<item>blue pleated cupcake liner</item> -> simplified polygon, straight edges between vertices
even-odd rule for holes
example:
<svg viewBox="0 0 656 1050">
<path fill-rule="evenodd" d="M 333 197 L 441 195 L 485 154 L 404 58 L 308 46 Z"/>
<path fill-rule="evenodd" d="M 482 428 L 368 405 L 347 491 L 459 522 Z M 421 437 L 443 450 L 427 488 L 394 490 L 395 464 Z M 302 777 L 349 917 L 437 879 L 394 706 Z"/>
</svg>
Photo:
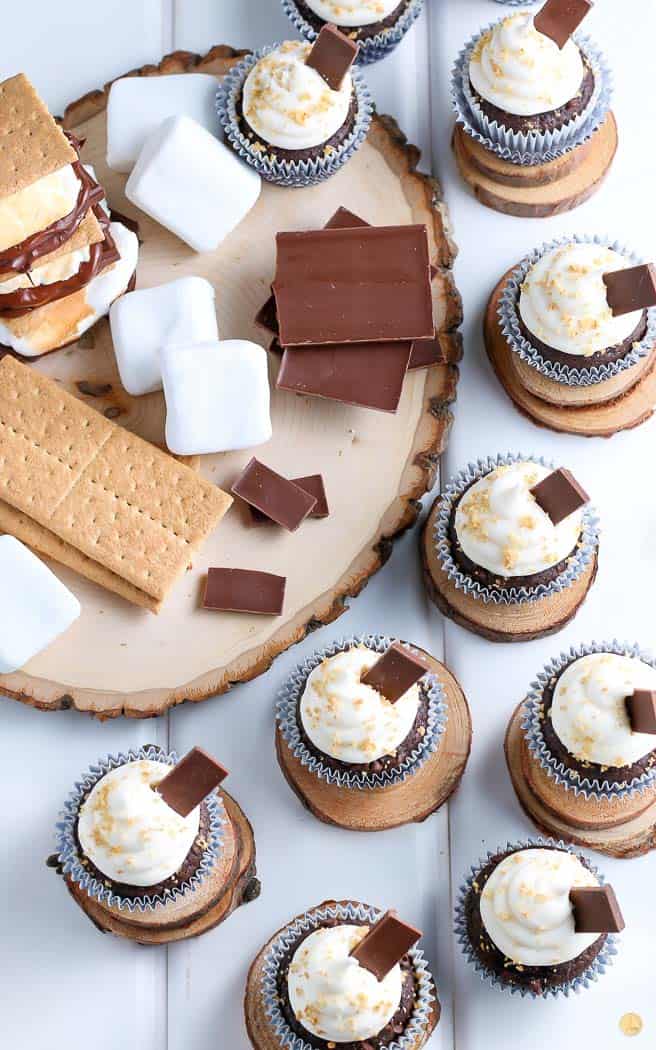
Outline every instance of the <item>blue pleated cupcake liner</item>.
<svg viewBox="0 0 656 1050">
<path fill-rule="evenodd" d="M 481 109 L 472 92 L 469 75 L 469 67 L 472 54 L 480 39 L 498 23 L 492 23 L 470 40 L 458 56 L 452 72 L 452 105 L 456 114 L 456 122 L 462 126 L 465 132 L 486 149 L 507 161 L 522 166 L 533 166 L 557 159 L 588 141 L 604 122 L 609 111 L 613 89 L 612 76 L 604 56 L 589 38 L 575 34 L 573 38 L 590 65 L 594 76 L 594 90 L 590 101 L 583 112 L 558 129 L 546 132 L 517 132 L 506 128 L 495 120 L 491 121 Z"/>
<path fill-rule="evenodd" d="M 400 784 L 417 772 L 437 749 L 447 724 L 448 712 L 444 690 L 437 676 L 429 672 L 419 681 L 428 698 L 428 708 L 426 732 L 420 743 L 406 759 L 397 766 L 377 772 L 359 771 L 337 771 L 328 766 L 308 749 L 302 737 L 298 708 L 310 673 L 326 659 L 359 645 L 363 645 L 381 654 L 387 650 L 394 640 L 386 636 L 369 634 L 353 636 L 335 641 L 324 649 L 317 651 L 297 667 L 280 691 L 276 703 L 276 721 L 284 740 L 294 756 L 313 774 L 331 785 L 342 788 L 367 790 L 385 788 Z M 403 643 L 409 652 L 421 655 L 413 646 Z"/>
<path fill-rule="evenodd" d="M 599 540 L 599 522 L 593 510 L 588 506 L 583 509 L 581 538 L 574 553 L 567 561 L 567 567 L 551 582 L 533 587 L 516 587 L 502 588 L 482 584 L 463 571 L 454 560 L 449 529 L 453 509 L 461 497 L 471 485 L 499 467 L 525 461 L 534 462 L 550 469 L 556 469 L 553 463 L 541 457 L 526 456 L 520 453 L 507 453 L 483 459 L 469 465 L 448 482 L 439 499 L 439 510 L 434 524 L 433 537 L 435 548 L 443 570 L 456 588 L 474 599 L 501 605 L 523 604 L 544 599 L 568 589 L 582 574 L 590 564 L 597 552 Z"/>
<path fill-rule="evenodd" d="M 549 361 L 523 335 L 520 326 L 519 300 L 522 285 L 533 265 L 543 256 L 551 251 L 568 244 L 596 244 L 612 249 L 625 257 L 631 266 L 639 265 L 643 261 L 624 245 L 605 236 L 589 235 L 574 235 L 558 238 L 535 249 L 512 271 L 503 288 L 497 311 L 503 335 L 510 348 L 526 363 L 552 381 L 570 386 L 583 387 L 605 382 L 636 364 L 656 347 L 656 307 L 647 310 L 647 330 L 643 339 L 635 342 L 631 350 L 621 359 L 610 364 L 588 365 L 573 365 Z"/>
<path fill-rule="evenodd" d="M 278 982 L 279 971 L 285 957 L 294 944 L 303 936 L 320 928 L 327 922 L 337 919 L 345 924 L 361 921 L 371 925 L 383 915 L 382 910 L 366 904 L 347 901 L 337 902 L 328 902 L 311 909 L 295 919 L 278 933 L 266 950 L 259 991 L 263 1005 L 276 1039 L 284 1050 L 313 1050 L 311 1045 L 291 1029 L 281 1009 Z M 416 985 L 416 995 L 413 1013 L 403 1033 L 387 1045 L 387 1050 L 414 1050 L 420 1038 L 426 1034 L 432 1022 L 433 1005 L 435 1001 L 434 984 L 422 951 L 414 946 L 407 952 L 412 962 Z"/>
<path fill-rule="evenodd" d="M 356 62 L 359 66 L 376 62 L 383 58 L 395 48 L 406 34 L 420 14 L 424 4 L 424 0 L 410 0 L 405 10 L 399 17 L 396 23 L 383 31 L 363 40 L 359 40 L 359 50 Z M 282 6 L 284 11 L 302 37 L 312 43 L 318 36 L 317 30 L 308 22 L 299 9 L 295 0 L 282 0 Z"/>
<path fill-rule="evenodd" d="M 250 54 L 223 78 L 216 97 L 216 107 L 219 120 L 228 141 L 237 154 L 265 180 L 283 186 L 300 188 L 320 183 L 337 172 L 364 142 L 370 127 L 373 110 L 373 103 L 367 87 L 360 73 L 352 68 L 351 73 L 356 101 L 356 110 L 353 128 L 347 137 L 339 146 L 331 147 L 328 154 L 305 160 L 292 161 L 278 159 L 269 153 L 267 149 L 276 150 L 264 142 L 252 143 L 240 130 L 237 107 L 242 94 L 244 84 L 251 70 L 260 59 L 278 48 L 281 44 L 273 44 Z"/>
<path fill-rule="evenodd" d="M 567 997 L 588 987 L 601 976 L 612 963 L 617 952 L 617 937 L 609 933 L 598 954 L 587 969 L 567 983 L 556 987 L 548 987 L 540 994 L 528 988 L 505 982 L 482 962 L 475 952 L 470 940 L 467 927 L 466 902 L 477 878 L 493 857 L 502 853 L 511 853 L 526 849 L 539 848 L 553 848 L 566 851 L 579 858 L 603 886 L 605 880 L 602 874 L 580 853 L 564 841 L 541 837 L 513 843 L 487 853 L 486 857 L 479 859 L 478 864 L 471 867 L 469 874 L 460 888 L 455 909 L 454 933 L 463 953 L 482 980 L 497 988 L 524 997 L 547 999 L 561 995 Z M 545 966 L 545 973 L 551 968 Z"/>
<path fill-rule="evenodd" d="M 656 669 L 656 661 L 637 645 L 613 639 L 609 642 L 584 644 L 571 648 L 549 662 L 531 685 L 529 693 L 524 703 L 524 716 L 521 724 L 528 747 L 534 757 L 549 776 L 561 787 L 587 799 L 612 800 L 635 797 L 656 785 L 656 768 L 647 771 L 629 783 L 621 784 L 608 780 L 601 781 L 581 776 L 577 771 L 569 769 L 550 751 L 543 735 L 541 718 L 544 689 L 572 663 L 584 656 L 595 653 L 613 653 L 638 659 Z"/>
<path fill-rule="evenodd" d="M 166 752 L 153 745 L 108 756 L 89 768 L 76 784 L 65 803 L 61 819 L 56 825 L 58 854 L 63 873 L 91 897 L 104 905 L 131 912 L 147 912 L 166 905 L 197 889 L 212 872 L 220 855 L 228 819 L 220 796 L 215 791 L 205 799 L 209 817 L 209 827 L 205 845 L 198 869 L 188 880 L 159 894 L 153 895 L 145 894 L 135 898 L 122 898 L 103 882 L 92 876 L 82 862 L 83 858 L 77 839 L 77 825 L 80 808 L 84 800 L 96 783 L 110 771 L 132 761 L 149 760 L 165 763 L 173 767 L 179 761 L 176 752 Z"/>
</svg>

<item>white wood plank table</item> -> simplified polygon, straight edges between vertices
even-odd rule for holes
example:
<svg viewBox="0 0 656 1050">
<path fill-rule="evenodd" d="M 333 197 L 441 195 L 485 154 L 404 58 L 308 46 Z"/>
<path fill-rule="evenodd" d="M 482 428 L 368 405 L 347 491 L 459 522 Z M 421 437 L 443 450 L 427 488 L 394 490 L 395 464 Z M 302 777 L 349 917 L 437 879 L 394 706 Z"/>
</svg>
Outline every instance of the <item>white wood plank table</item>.
<svg viewBox="0 0 656 1050">
<path fill-rule="evenodd" d="M 430 1050 L 514 1050 L 557 1046 L 572 1050 L 584 1040 L 608 1050 L 624 1045 L 617 1021 L 629 1009 L 641 1013 L 646 1029 L 636 1045 L 655 1045 L 656 1011 L 650 989 L 656 917 L 651 894 L 656 863 L 653 857 L 627 862 L 600 861 L 619 891 L 628 923 L 620 961 L 599 986 L 574 1000 L 530 1004 L 487 990 L 463 964 L 451 938 L 451 897 L 470 863 L 489 847 L 533 832 L 514 800 L 501 752 L 505 721 L 536 672 L 551 654 L 578 640 L 617 635 L 656 647 L 651 596 L 656 584 L 656 524 L 651 482 L 654 424 L 606 442 L 573 439 L 539 430 L 516 414 L 489 371 L 480 337 L 482 309 L 497 276 L 534 245 L 566 231 L 609 231 L 648 254 L 656 243 L 651 132 L 655 110 L 650 77 L 656 5 L 639 0 L 598 0 L 589 27 L 610 52 L 617 75 L 621 149 L 614 171 L 599 196 L 571 215 L 539 222 L 498 216 L 478 205 L 458 183 L 448 145 L 452 122 L 447 81 L 454 56 L 470 33 L 505 10 L 487 0 L 429 0 L 428 9 L 394 55 L 366 72 L 381 111 L 391 111 L 444 183 L 461 253 L 456 275 L 465 303 L 465 356 L 456 422 L 444 468 L 447 475 L 470 458 L 510 448 L 562 458 L 581 475 L 603 513 L 604 529 L 600 578 L 579 618 L 559 636 L 519 647 L 492 646 L 443 621 L 422 596 L 414 533 L 402 540 L 389 563 L 343 618 L 280 658 L 267 675 L 221 698 L 146 724 L 122 721 L 101 725 L 72 713 L 42 714 L 5 701 L 0 706 L 2 825 L 0 1035 L 2 1046 L 39 1050 L 45 1044 L 56 1050 L 249 1050 L 241 1019 L 241 1000 L 247 964 L 260 944 L 291 915 L 326 896 L 351 895 L 394 906 L 427 931 L 427 950 L 437 976 L 444 1013 Z M 254 822 L 264 894 L 203 939 L 167 949 L 139 949 L 96 933 L 42 862 L 53 845 L 52 826 L 74 776 L 101 754 L 146 742 L 185 749 L 198 742 L 216 753 L 233 771 L 229 786 Z M 475 746 L 468 772 L 452 805 L 422 826 L 364 837 L 321 826 L 301 809 L 276 770 L 272 745 L 272 698 L 291 666 L 317 646 L 361 629 L 403 634 L 445 659 L 460 678 L 474 710 Z M 105 0 L 101 8 L 84 0 L 68 0 L 56 14 L 49 0 L 34 0 L 3 13 L 0 77 L 25 69 L 54 109 L 121 72 L 177 48 L 204 51 L 216 42 L 255 47 L 290 34 L 276 0 Z"/>
</svg>

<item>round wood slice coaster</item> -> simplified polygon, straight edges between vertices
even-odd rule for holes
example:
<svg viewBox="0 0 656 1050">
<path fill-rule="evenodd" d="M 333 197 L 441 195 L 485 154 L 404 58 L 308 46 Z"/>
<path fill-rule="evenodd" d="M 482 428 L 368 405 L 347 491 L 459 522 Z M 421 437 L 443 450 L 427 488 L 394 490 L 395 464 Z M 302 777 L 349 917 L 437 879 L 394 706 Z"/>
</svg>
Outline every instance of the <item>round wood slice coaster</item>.
<svg viewBox="0 0 656 1050">
<path fill-rule="evenodd" d="M 247 1032 L 252 1046 L 257 1050 L 284 1050 L 284 1045 L 275 1032 L 267 1015 L 261 991 L 266 957 L 269 948 L 286 926 L 277 931 L 257 955 L 249 970 L 244 1001 L 244 1013 Z M 426 1043 L 438 1024 L 442 1008 L 434 985 L 433 987 L 434 1000 L 430 1020 L 425 1032 L 419 1035 L 407 1050 L 420 1050 Z M 334 902 L 323 902 L 328 905 Z"/>
<path fill-rule="evenodd" d="M 625 802 L 594 801 L 575 796 L 556 785 L 531 757 L 521 727 L 523 704 L 519 704 L 512 717 L 505 736 L 505 754 L 511 780 L 520 805 L 540 830 L 550 835 L 616 858 L 629 858 L 642 855 L 656 848 L 656 790 Z M 619 819 L 620 809 L 624 814 L 624 820 Z"/>
<path fill-rule="evenodd" d="M 502 160 L 471 137 L 457 124 L 454 131 L 453 148 L 460 173 L 481 203 L 504 214 L 526 217 L 543 218 L 572 210 L 593 195 L 600 186 L 613 161 L 618 145 L 617 125 L 613 113 L 609 112 L 607 119 L 590 140 L 562 157 L 544 164 L 525 167 Z"/>
<path fill-rule="evenodd" d="M 596 577 L 597 555 L 572 586 L 563 591 L 537 601 L 512 605 L 498 605 L 477 600 L 457 589 L 442 568 L 433 540 L 433 529 L 438 509 L 439 498 L 433 505 L 421 536 L 421 547 L 425 584 L 429 597 L 444 615 L 466 629 L 494 642 L 518 642 L 529 641 L 557 633 L 576 615 Z"/>
<path fill-rule="evenodd" d="M 434 483 L 439 456 L 447 442 L 459 376 L 461 304 L 452 273 L 455 248 L 439 183 L 416 170 L 420 155 L 391 117 L 376 115 L 366 142 L 335 177 L 307 189 L 285 189 L 265 183 L 256 206 L 215 252 L 197 254 L 125 199 L 126 176 L 109 170 L 105 158 L 107 86 L 69 105 L 63 125 L 85 139 L 82 160 L 92 163 L 114 209 L 139 222 L 141 245 L 136 287 L 144 288 L 192 274 L 207 278 L 215 286 L 222 338 L 250 339 L 263 345 L 269 340 L 253 319 L 269 295 L 274 272 L 276 231 L 318 228 L 342 205 L 374 225 L 419 223 L 427 226 L 431 257 L 438 270 L 433 282 L 434 321 L 446 356 L 445 363 L 407 373 L 397 414 L 360 409 L 331 401 L 299 396 L 274 388 L 279 362 L 269 355 L 273 439 L 256 454 L 272 468 L 289 477 L 322 473 L 330 507 L 330 517 L 305 522 L 294 535 L 253 525 L 247 507 L 236 503 L 194 559 L 193 567 L 173 589 L 158 616 L 142 611 L 70 571 L 52 564 L 55 572 L 79 599 L 83 612 L 74 627 L 17 673 L 0 677 L 0 692 L 45 711 L 70 707 L 102 717 L 150 717 L 186 700 L 201 701 L 266 671 L 276 656 L 317 627 L 335 620 L 389 557 L 397 537 L 417 520 L 420 498 Z M 133 399 L 120 386 L 107 321 L 102 321 L 70 349 L 49 355 L 33 365 L 121 425 L 154 442 L 163 442 L 164 402 L 161 392 Z M 199 608 L 206 568 L 225 565 L 261 568 L 287 577 L 285 607 L 281 617 L 214 613 Z M 160 64 L 134 71 L 134 75 L 152 76 L 198 72 L 221 77 L 245 54 L 227 46 L 217 46 L 203 57 L 183 51 L 167 56 Z M 228 490 L 253 453 L 249 450 L 202 457 L 201 473 Z M 367 499 L 353 501 L 352 494 L 362 477 L 368 477 Z"/>
<path fill-rule="evenodd" d="M 484 342 L 489 359 L 500 383 L 519 411 L 537 424 L 559 432 L 591 437 L 609 437 L 620 431 L 635 428 L 652 415 L 656 406 L 656 350 L 641 360 L 638 364 L 606 382 L 587 388 L 572 388 L 548 380 L 520 359 L 510 348 L 502 333 L 498 315 L 498 303 L 511 270 L 501 278 L 491 295 L 484 315 Z M 552 403 L 551 398 L 560 397 L 561 401 L 583 397 L 599 397 L 599 388 L 602 388 L 604 399 L 593 403 Z"/>
<path fill-rule="evenodd" d="M 288 783 L 300 800 L 313 815 L 324 822 L 354 831 L 381 831 L 413 822 L 421 822 L 442 806 L 456 789 L 464 772 L 471 748 L 472 728 L 470 711 L 465 697 L 457 681 L 444 665 L 428 654 L 424 653 L 429 668 L 439 679 L 444 690 L 448 707 L 448 719 L 439 747 L 418 772 L 401 784 L 386 788 L 367 790 L 351 790 L 329 784 L 308 770 L 292 753 L 280 731 L 276 729 L 276 752 L 281 769 Z"/>
<path fill-rule="evenodd" d="M 208 931 L 221 923 L 240 905 L 255 898 L 259 893 L 259 883 L 255 874 L 255 843 L 251 825 L 236 801 L 223 790 L 221 794 L 231 827 L 226 830 L 222 855 L 211 876 L 202 882 L 198 889 L 163 909 L 147 912 L 126 912 L 103 904 L 89 897 L 77 884 L 65 879 L 70 894 L 95 925 L 101 930 L 143 944 L 163 944 L 192 938 Z"/>
</svg>

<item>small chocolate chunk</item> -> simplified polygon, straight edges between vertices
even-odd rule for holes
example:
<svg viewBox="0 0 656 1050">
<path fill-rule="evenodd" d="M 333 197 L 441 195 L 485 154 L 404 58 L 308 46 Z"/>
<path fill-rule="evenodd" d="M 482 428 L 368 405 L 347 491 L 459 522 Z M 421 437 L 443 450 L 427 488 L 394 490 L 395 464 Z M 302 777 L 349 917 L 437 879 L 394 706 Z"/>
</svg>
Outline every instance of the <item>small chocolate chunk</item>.
<svg viewBox="0 0 656 1050">
<path fill-rule="evenodd" d="M 306 64 L 311 68 L 315 69 L 332 90 L 339 91 L 346 75 L 353 64 L 360 46 L 353 40 L 339 31 L 335 25 L 327 24 L 322 28 L 307 57 Z"/>
<path fill-rule="evenodd" d="M 421 931 L 399 919 L 395 911 L 389 910 L 370 929 L 365 936 L 351 952 L 350 956 L 356 959 L 360 965 L 371 972 L 380 983 L 392 969 L 422 936 Z"/>
<path fill-rule="evenodd" d="M 534 18 L 534 25 L 537 30 L 552 39 L 560 49 L 564 47 L 570 37 L 592 8 L 592 0 L 548 0 Z"/>
<path fill-rule="evenodd" d="M 656 267 L 652 264 L 644 264 L 633 267 L 607 273 L 602 278 L 606 287 L 606 298 L 614 316 L 618 316 L 648 308 L 656 305 Z"/>
<path fill-rule="evenodd" d="M 445 355 L 438 336 L 432 339 L 413 340 L 408 369 L 413 370 L 438 364 L 445 364 Z"/>
<path fill-rule="evenodd" d="M 203 601 L 203 608 L 216 611 L 239 612 L 266 615 L 280 615 L 283 610 L 286 582 L 286 577 L 256 570 L 224 568 L 212 567 L 208 571 Z"/>
<path fill-rule="evenodd" d="M 626 709 L 632 731 L 637 733 L 656 734 L 656 690 L 636 689 L 632 695 L 626 697 Z"/>
<path fill-rule="evenodd" d="M 391 703 L 398 701 L 427 671 L 427 667 L 421 659 L 402 646 L 400 642 L 395 642 L 386 651 L 376 663 L 362 676 L 362 683 L 375 689 Z"/>
<path fill-rule="evenodd" d="M 299 478 L 292 478 L 291 481 L 305 491 L 310 495 L 315 497 L 317 501 L 309 516 L 311 518 L 324 518 L 329 516 L 329 508 L 322 475 L 318 474 Z M 257 523 L 272 522 L 269 518 L 254 507 L 250 507 L 253 522 Z"/>
<path fill-rule="evenodd" d="M 589 502 L 589 497 L 570 472 L 562 467 L 554 471 L 530 490 L 537 503 L 549 517 L 554 525 L 558 525 L 563 520 Z"/>
<path fill-rule="evenodd" d="M 397 343 L 379 343 L 354 347 L 346 344 L 285 350 L 276 382 L 276 387 L 301 394 L 329 399 L 355 406 L 395 413 L 400 400 L 411 351 L 410 342 Z"/>
<path fill-rule="evenodd" d="M 172 809 L 184 818 L 209 795 L 228 775 L 228 771 L 210 755 L 200 748 L 195 747 L 182 758 L 172 770 L 154 789 Z"/>
<path fill-rule="evenodd" d="M 232 487 L 232 493 L 236 495 L 268 517 L 291 532 L 296 530 L 315 507 L 317 499 L 302 488 L 287 479 L 253 457 Z"/>
<path fill-rule="evenodd" d="M 614 891 L 609 884 L 601 886 L 573 888 L 570 892 L 570 900 L 574 909 L 575 933 L 614 933 L 621 932 L 626 926 L 617 900 Z"/>
</svg>

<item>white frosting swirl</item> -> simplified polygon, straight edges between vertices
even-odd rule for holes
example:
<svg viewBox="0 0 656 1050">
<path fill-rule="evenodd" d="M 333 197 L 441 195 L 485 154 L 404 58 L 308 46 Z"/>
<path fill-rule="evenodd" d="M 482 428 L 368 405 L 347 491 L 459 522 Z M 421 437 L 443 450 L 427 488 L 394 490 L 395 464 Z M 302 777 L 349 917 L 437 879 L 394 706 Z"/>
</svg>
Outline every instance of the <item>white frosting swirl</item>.
<svg viewBox="0 0 656 1050">
<path fill-rule="evenodd" d="M 391 703 L 372 687 L 362 683 L 361 678 L 380 658 L 380 654 L 361 644 L 326 659 L 309 674 L 300 705 L 300 716 L 303 727 L 311 742 L 322 752 L 344 762 L 357 764 L 368 763 L 389 754 L 393 754 L 409 734 L 416 718 L 420 700 L 418 684 L 413 685 L 397 702 Z"/>
<path fill-rule="evenodd" d="M 573 910 L 569 895 L 572 888 L 598 885 L 597 879 L 573 854 L 555 849 L 529 848 L 510 854 L 499 863 L 487 881 L 480 898 L 480 911 L 483 924 L 491 940 L 504 955 L 515 963 L 532 966 L 556 966 L 574 959 L 592 945 L 599 935 L 595 933 L 576 933 Z"/>
<path fill-rule="evenodd" d="M 346 27 L 355 27 L 375 24 L 387 18 L 399 5 L 400 0 L 306 0 L 307 6 L 318 16 L 327 22 Z"/>
<path fill-rule="evenodd" d="M 243 90 L 243 113 L 252 130 L 267 143 L 288 150 L 302 150 L 317 146 L 329 139 L 341 128 L 347 118 L 353 91 L 351 74 L 346 75 L 339 90 L 333 91 L 318 73 L 305 63 L 312 45 L 289 40 L 259 60 L 248 75 Z"/>
<path fill-rule="evenodd" d="M 170 772 L 171 766 L 149 759 L 129 762 L 110 771 L 98 781 L 81 807 L 78 822 L 78 835 L 82 851 L 107 878 L 134 886 L 152 886 L 168 878 L 180 869 L 198 833 L 200 814 L 198 806 L 187 817 L 183 817 L 170 808 L 153 788 Z"/>
<path fill-rule="evenodd" d="M 605 273 L 628 268 L 632 263 L 617 251 L 601 245 L 590 243 L 571 243 L 548 251 L 533 264 L 522 285 L 519 306 L 520 317 L 531 333 L 552 348 L 573 355 L 588 356 L 619 344 L 628 338 L 639 324 L 642 314 L 640 310 L 614 317 L 607 301 L 606 288 L 602 278 Z"/>
<path fill-rule="evenodd" d="M 471 56 L 469 71 L 471 83 L 478 94 L 484 99 L 508 113 L 521 116 L 530 116 L 556 110 L 578 95 L 584 76 L 584 66 L 579 48 L 571 38 L 561 50 L 553 40 L 535 29 L 532 14 L 528 12 L 518 12 L 502 20 L 485 33 L 478 42 Z"/>
<path fill-rule="evenodd" d="M 529 490 L 551 473 L 550 469 L 530 460 L 498 467 L 472 485 L 458 503 L 455 516 L 455 531 L 464 554 L 474 563 L 492 573 L 506 578 L 540 573 L 556 565 L 568 557 L 575 548 L 581 532 L 583 514 L 581 510 L 574 512 L 556 526 L 537 503 Z"/>
<path fill-rule="evenodd" d="M 634 732 L 631 728 L 625 702 L 635 689 L 656 689 L 656 670 L 639 659 L 625 655 L 612 653 L 595 653 L 584 656 L 570 664 L 560 677 L 555 688 L 551 710 L 551 720 L 556 735 L 571 754 L 580 760 L 612 767 L 630 766 L 656 748 L 656 736 Z"/>
<path fill-rule="evenodd" d="M 297 1019 L 310 1033 L 324 1040 L 336 1043 L 355 1042 L 375 1037 L 393 1017 L 400 1005 L 403 984 L 402 971 L 397 963 L 380 983 L 371 972 L 360 965 L 350 953 L 367 933 L 369 927 L 347 924 L 317 929 L 300 944 L 293 956 L 288 975 L 288 988 L 290 1004 Z"/>
</svg>

